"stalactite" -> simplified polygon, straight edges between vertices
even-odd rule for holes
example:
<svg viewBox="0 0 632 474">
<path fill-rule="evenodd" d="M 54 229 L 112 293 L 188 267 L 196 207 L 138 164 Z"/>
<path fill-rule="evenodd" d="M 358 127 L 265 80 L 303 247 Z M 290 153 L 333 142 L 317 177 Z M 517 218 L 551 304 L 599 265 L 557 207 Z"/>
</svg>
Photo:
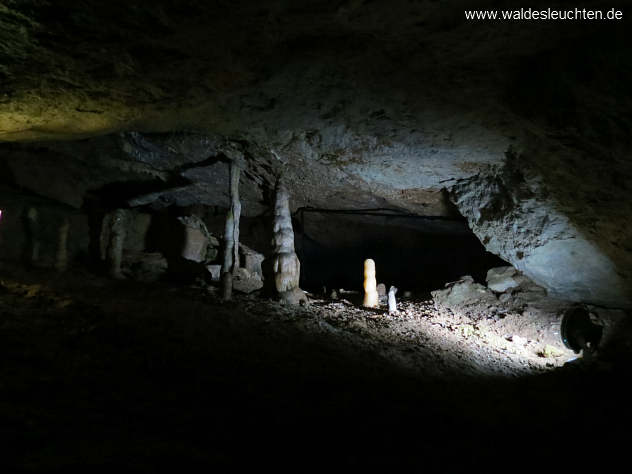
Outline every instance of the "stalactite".
<svg viewBox="0 0 632 474">
<path fill-rule="evenodd" d="M 377 289 L 375 263 L 372 259 L 366 259 L 364 263 L 364 289 L 365 293 L 363 302 L 363 306 L 366 307 L 373 308 L 378 307 L 379 302 Z"/>
<path fill-rule="evenodd" d="M 240 265 L 239 256 L 239 223 L 241 211 L 241 204 L 239 198 L 239 190 L 240 168 L 235 162 L 231 162 L 229 170 L 229 190 L 231 199 L 231 203 L 227 213 L 224 236 L 224 258 L 222 268 L 222 296 L 223 300 L 227 301 L 232 299 L 233 276 Z"/>
<path fill-rule="evenodd" d="M 275 279 L 275 286 L 281 301 L 290 304 L 307 303 L 307 298 L 304 292 L 299 288 L 300 270 L 300 262 L 295 252 L 294 243 L 294 236 L 289 205 L 289 194 L 280 180 L 277 185 L 274 215 L 273 242 L 274 249 L 273 268 Z"/>
<path fill-rule="evenodd" d="M 55 264 L 55 270 L 62 272 L 67 269 L 68 261 L 68 250 L 67 245 L 70 223 L 68 218 L 63 218 L 58 229 L 58 236 L 56 257 Z"/>
</svg>

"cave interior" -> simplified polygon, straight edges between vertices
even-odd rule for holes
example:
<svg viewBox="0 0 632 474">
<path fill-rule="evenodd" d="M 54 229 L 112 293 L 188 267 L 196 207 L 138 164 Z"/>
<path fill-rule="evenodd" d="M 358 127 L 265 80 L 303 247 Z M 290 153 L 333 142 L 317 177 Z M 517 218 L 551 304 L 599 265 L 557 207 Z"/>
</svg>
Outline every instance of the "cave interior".
<svg viewBox="0 0 632 474">
<path fill-rule="evenodd" d="M 470 20 L 469 11 L 518 11 L 510 1 L 359 0 L 323 1 L 69 1 L 0 1 L 0 424 L 2 472 L 50 472 L 121 469 L 136 472 L 203 469 L 425 469 L 439 472 L 504 471 L 527 466 L 544 470 L 613 466 L 625 459 L 632 408 L 625 388 L 632 355 L 632 61 L 627 2 L 592 0 L 575 9 L 577 20 Z M 536 0 L 529 11 L 572 11 L 561 2 Z M 604 13 L 604 20 L 586 19 L 586 11 Z"/>
</svg>

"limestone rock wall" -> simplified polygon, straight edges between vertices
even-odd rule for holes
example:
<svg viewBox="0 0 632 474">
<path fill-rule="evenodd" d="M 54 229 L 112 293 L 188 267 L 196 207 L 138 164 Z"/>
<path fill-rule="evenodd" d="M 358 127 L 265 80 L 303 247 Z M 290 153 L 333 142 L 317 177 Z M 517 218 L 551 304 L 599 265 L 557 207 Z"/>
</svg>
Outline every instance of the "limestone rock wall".
<svg viewBox="0 0 632 474">
<path fill-rule="evenodd" d="M 630 265 L 630 252 L 617 258 L 602 243 L 618 242 L 622 235 L 608 232 L 608 227 L 592 234 L 581 222 L 572 220 L 573 208 L 565 208 L 564 203 L 546 181 L 520 156 L 510 152 L 503 166 L 491 167 L 473 177 L 461 180 L 450 188 L 450 196 L 462 214 L 466 217 L 471 228 L 489 251 L 500 256 L 556 296 L 571 300 L 616 307 L 632 307 L 632 281 L 629 273 Z M 572 175 L 568 173 L 566 187 L 573 187 Z M 575 209 L 581 202 L 575 201 Z"/>
</svg>

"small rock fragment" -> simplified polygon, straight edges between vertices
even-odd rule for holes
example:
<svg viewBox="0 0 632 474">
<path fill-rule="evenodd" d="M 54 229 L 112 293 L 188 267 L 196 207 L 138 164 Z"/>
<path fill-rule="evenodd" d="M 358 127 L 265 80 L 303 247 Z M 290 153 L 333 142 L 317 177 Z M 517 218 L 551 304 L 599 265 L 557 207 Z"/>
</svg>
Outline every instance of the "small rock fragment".
<svg viewBox="0 0 632 474">
<path fill-rule="evenodd" d="M 486 280 L 488 288 L 495 292 L 500 293 L 504 292 L 509 289 L 519 286 L 519 282 L 515 277 L 519 275 L 519 271 L 512 266 L 506 266 L 502 267 L 491 268 L 487 273 Z"/>
</svg>

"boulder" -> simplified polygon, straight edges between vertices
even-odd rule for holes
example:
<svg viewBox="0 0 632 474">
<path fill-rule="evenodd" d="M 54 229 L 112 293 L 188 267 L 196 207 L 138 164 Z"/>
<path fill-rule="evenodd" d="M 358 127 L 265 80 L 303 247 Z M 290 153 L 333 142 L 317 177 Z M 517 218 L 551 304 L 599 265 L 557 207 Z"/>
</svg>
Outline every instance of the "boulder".
<svg viewBox="0 0 632 474">
<path fill-rule="evenodd" d="M 432 297 L 437 305 L 452 309 L 457 309 L 477 305 L 493 305 L 498 303 L 497 299 L 493 292 L 485 286 L 475 282 L 473 278 L 468 275 L 455 282 L 448 283 L 444 289 L 431 292 Z"/>
<path fill-rule="evenodd" d="M 260 279 L 263 279 L 262 263 L 264 259 L 264 255 L 252 249 L 241 243 L 240 242 L 239 246 L 242 259 L 243 267 L 249 271 L 252 275 L 258 275 Z"/>
<path fill-rule="evenodd" d="M 186 259 L 196 262 L 202 262 L 205 260 L 208 240 L 204 234 L 198 229 L 189 227 L 185 227 L 185 241 L 181 256 Z"/>
<path fill-rule="evenodd" d="M 515 311 L 519 311 L 532 303 L 540 301 L 547 296 L 546 290 L 524 275 L 512 266 L 506 266 L 502 267 L 496 267 L 489 270 L 486 277 L 487 287 L 498 295 L 499 303 L 506 309 Z"/>
<path fill-rule="evenodd" d="M 486 277 L 487 287 L 491 290 L 497 293 L 502 293 L 511 288 L 514 288 L 519 286 L 521 282 L 521 275 L 513 266 L 506 266 L 504 267 L 497 267 L 489 270 Z"/>
<path fill-rule="evenodd" d="M 193 215 L 180 217 L 177 219 L 184 225 L 184 242 L 181 255 L 184 259 L 200 263 L 206 259 L 208 240 L 207 236 L 208 232 L 205 225 L 199 217 Z"/>
<path fill-rule="evenodd" d="M 206 262 L 212 262 L 217 256 L 219 252 L 219 240 L 209 232 L 203 220 L 195 215 L 181 216 L 177 219 L 184 225 L 184 243 L 181 254 L 184 259 L 199 263 Z"/>
<path fill-rule="evenodd" d="M 233 276 L 233 289 L 236 291 L 248 294 L 263 288 L 263 281 L 261 277 L 256 273 L 252 273 L 244 267 L 242 267 L 237 270 Z"/>
</svg>

